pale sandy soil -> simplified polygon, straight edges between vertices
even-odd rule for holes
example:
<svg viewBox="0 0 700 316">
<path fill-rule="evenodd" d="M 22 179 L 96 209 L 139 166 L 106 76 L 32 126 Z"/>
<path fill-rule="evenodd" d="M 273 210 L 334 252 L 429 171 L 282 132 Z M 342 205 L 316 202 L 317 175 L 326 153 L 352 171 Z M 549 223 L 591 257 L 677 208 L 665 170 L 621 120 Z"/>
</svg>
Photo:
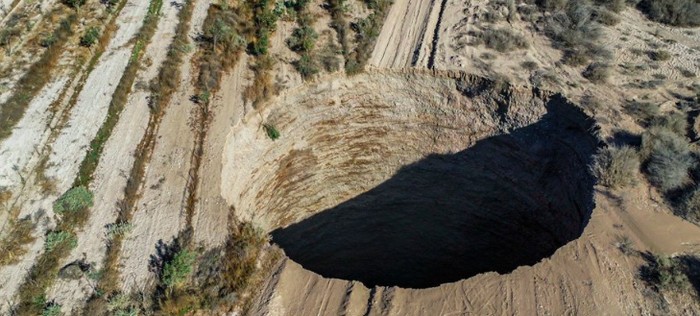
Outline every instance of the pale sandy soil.
<svg viewBox="0 0 700 316">
<path fill-rule="evenodd" d="M 247 58 L 244 54 L 234 70 L 222 79 L 222 86 L 227 88 L 221 90 L 212 104 L 214 113 L 209 132 L 206 140 L 199 180 L 199 198 L 193 219 L 194 239 L 196 244 L 202 243 L 207 247 L 217 246 L 224 242 L 227 235 L 229 211 L 228 205 L 221 195 L 223 179 L 221 174 L 224 149 L 223 144 L 232 126 L 241 119 L 245 107 L 242 92 L 246 85 L 246 68 Z"/>
<path fill-rule="evenodd" d="M 106 251 L 107 234 L 107 225 L 113 223 L 117 215 L 119 201 L 123 198 L 124 190 L 134 159 L 135 150 L 148 125 L 149 113 L 148 101 L 149 91 L 138 87 L 142 83 L 151 81 L 158 73 L 160 67 L 166 56 L 168 47 L 172 41 L 177 20 L 177 7 L 167 5 L 164 9 L 152 41 L 145 49 L 145 55 L 141 58 L 151 62 L 139 71 L 127 103 L 118 123 L 106 145 L 96 172 L 91 190 L 95 195 L 95 202 L 90 220 L 78 235 L 78 245 L 64 263 L 81 260 L 94 264 L 95 269 L 101 270 Z M 79 307 L 93 292 L 93 282 L 86 278 L 78 280 L 59 279 L 49 292 L 49 296 L 62 304 L 63 311 L 68 312 Z"/>
<path fill-rule="evenodd" d="M 383 67 L 398 68 L 415 66 L 420 67 L 426 67 L 433 44 L 434 31 L 440 8 L 440 1 L 408 0 L 396 0 L 392 6 L 389 12 L 370 59 L 369 64 L 375 67 Z"/>
<path fill-rule="evenodd" d="M 52 217 L 51 205 L 58 195 L 69 189 L 74 176 L 86 152 L 89 143 L 104 119 L 112 94 L 127 63 L 133 43 L 127 46 L 129 40 L 136 34 L 149 4 L 139 1 L 133 1 L 131 5 L 127 5 L 117 19 L 117 23 L 129 25 L 120 28 L 115 34 L 94 70 L 87 79 L 76 104 L 71 110 L 65 125 L 54 142 L 49 145 L 52 149 L 49 159 L 46 175 L 54 180 L 55 192 L 50 194 L 42 193 L 40 188 L 23 188 L 25 203 L 21 205 L 20 217 L 31 215 L 38 218 L 42 216 Z M 21 283 L 26 273 L 42 249 L 44 233 L 48 227 L 42 224 L 38 230 L 38 237 L 32 245 L 30 250 L 20 263 L 3 268 L 0 273 L 5 281 L 0 298 L 1 302 L 11 302 L 11 298 Z M 36 143 L 25 142 L 23 146 L 29 146 L 32 151 Z"/>
<path fill-rule="evenodd" d="M 50 8 L 56 4 L 56 0 L 44 0 L 40 1 L 30 1 L 29 3 L 22 1 L 15 7 L 12 14 L 15 14 L 23 16 L 19 25 L 29 26 L 29 29 L 25 28 L 20 29 L 22 32 L 19 38 L 4 47 L 0 56 L 0 70 L 4 74 L 0 79 L 0 104 L 4 103 L 10 96 L 13 88 L 18 80 L 26 71 L 29 66 L 39 58 L 40 54 L 36 52 L 41 49 L 36 47 L 31 43 L 35 36 L 40 36 L 43 34 L 37 34 L 37 29 L 41 28 L 46 21 L 43 19 Z M 5 25 L 11 16 L 10 14 L 0 20 L 0 25 Z"/>
<path fill-rule="evenodd" d="M 156 245 L 160 242 L 168 244 L 185 226 L 185 186 L 189 178 L 190 160 L 194 143 L 194 134 L 189 124 L 192 120 L 193 105 L 189 99 L 195 92 L 191 84 L 193 73 L 193 66 L 189 63 L 184 63 L 181 68 L 182 76 L 179 89 L 166 109 L 158 134 L 156 144 L 145 177 L 142 195 L 133 214 L 134 229 L 125 240 L 121 255 L 123 290 L 139 289 L 154 276 L 149 269 L 149 260 L 156 252 Z M 198 1 L 191 21 L 203 21 L 209 1 Z M 197 34 L 201 28 L 201 23 L 191 23 L 191 35 Z M 192 52 L 183 60 L 190 60 Z"/>
</svg>

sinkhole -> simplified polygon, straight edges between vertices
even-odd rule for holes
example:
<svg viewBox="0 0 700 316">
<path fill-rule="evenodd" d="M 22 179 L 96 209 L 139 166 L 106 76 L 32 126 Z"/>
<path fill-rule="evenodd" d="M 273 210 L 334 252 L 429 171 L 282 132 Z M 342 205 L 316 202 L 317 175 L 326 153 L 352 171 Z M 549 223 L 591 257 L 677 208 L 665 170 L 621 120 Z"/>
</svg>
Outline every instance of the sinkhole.
<svg viewBox="0 0 700 316">
<path fill-rule="evenodd" d="M 239 152 L 232 157 L 234 207 L 239 214 L 268 228 L 273 240 L 291 260 L 324 277 L 359 281 L 368 286 L 397 286 L 409 288 L 427 288 L 488 272 L 508 273 L 520 266 L 533 265 L 581 235 L 593 208 L 593 180 L 587 166 L 599 143 L 592 134 L 593 122 L 581 110 L 559 95 L 545 93 L 532 88 L 501 87 L 486 79 L 457 75 L 440 77 L 392 74 L 356 76 L 341 84 L 323 84 L 285 100 L 271 110 L 265 121 L 275 123 L 283 136 L 275 142 L 265 140 L 252 122 L 250 128 L 257 138 L 245 137 L 231 142 Z"/>
</svg>

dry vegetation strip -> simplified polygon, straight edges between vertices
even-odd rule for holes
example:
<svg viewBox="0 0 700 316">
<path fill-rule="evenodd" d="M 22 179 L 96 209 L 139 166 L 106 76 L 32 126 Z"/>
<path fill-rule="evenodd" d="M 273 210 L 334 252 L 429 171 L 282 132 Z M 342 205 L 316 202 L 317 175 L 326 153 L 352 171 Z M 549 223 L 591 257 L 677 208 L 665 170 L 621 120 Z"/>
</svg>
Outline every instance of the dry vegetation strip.
<svg viewBox="0 0 700 316">
<path fill-rule="evenodd" d="M 348 23 L 345 18 L 345 11 L 347 7 L 346 0 L 330 0 L 328 3 L 328 9 L 331 14 L 332 22 L 332 27 L 336 30 L 343 52 L 345 59 L 345 71 L 350 75 L 362 72 L 367 61 L 371 55 L 375 43 L 392 3 L 392 0 L 363 0 L 371 12 L 366 18 L 350 23 L 349 25 L 355 34 L 355 46 L 354 51 L 351 47 L 348 39 Z"/>
<path fill-rule="evenodd" d="M 27 72 L 19 81 L 12 96 L 0 108 L 0 141 L 11 135 L 12 130 L 23 116 L 29 103 L 36 95 L 52 78 L 52 72 L 62 54 L 70 43 L 69 40 L 73 34 L 73 27 L 77 22 L 78 18 L 76 14 L 71 14 L 59 23 L 59 27 L 54 31 L 52 35 L 56 40 L 55 44 L 48 47 L 37 62 L 31 66 Z"/>
<path fill-rule="evenodd" d="M 200 43 L 200 49 L 196 59 L 199 66 L 199 74 L 196 84 L 197 92 L 196 137 L 191 157 L 192 161 L 187 187 L 186 219 L 187 227 L 170 245 L 164 245 L 163 255 L 154 267 L 158 283 L 152 297 L 154 313 L 166 315 L 180 314 L 196 310 L 225 310 L 236 303 L 230 301 L 230 294 L 242 292 L 249 284 L 255 271 L 262 247 L 266 240 L 261 233 L 248 224 L 237 224 L 231 219 L 230 234 L 225 246 L 216 248 L 206 252 L 192 244 L 191 235 L 192 229 L 192 220 L 197 200 L 197 189 L 202 156 L 211 116 L 209 95 L 219 90 L 221 76 L 235 66 L 244 48 L 241 31 L 246 26 L 237 23 L 235 18 L 240 12 L 231 6 L 211 5 L 204 26 L 204 39 Z"/>
<path fill-rule="evenodd" d="M 163 0 L 152 0 L 150 5 L 142 27 L 136 37 L 136 42 L 129 62 L 117 86 L 108 109 L 107 117 L 105 121 L 90 144 L 90 148 L 80 167 L 78 175 L 75 180 L 73 186 L 88 186 L 92 180 L 105 144 L 119 120 L 120 115 L 125 106 L 132 88 L 141 64 L 140 59 L 142 52 L 142 48 L 148 45 L 156 29 Z"/>
<path fill-rule="evenodd" d="M 79 175 L 75 182 L 76 186 L 64 194 L 54 205 L 54 211 L 61 217 L 55 229 L 49 232 L 46 237 L 44 251 L 36 260 L 24 282 L 18 290 L 19 303 L 15 312 L 20 315 L 32 315 L 41 314 L 46 308 L 56 305 L 50 302 L 46 302 L 45 291 L 56 279 L 62 261 L 78 243 L 74 233 L 84 225 L 89 217 L 89 209 L 92 204 L 92 194 L 83 185 L 90 181 L 81 181 Z M 117 18 L 127 1 L 123 0 L 118 6 L 107 23 L 105 30 L 100 38 L 96 52 L 91 59 L 87 69 L 88 73 L 92 71 L 116 29 L 114 25 Z M 66 200 L 71 201 L 77 200 L 88 201 L 84 204 L 73 207 L 68 211 L 62 211 L 61 203 Z M 70 101 L 74 104 L 77 100 L 77 92 Z M 81 167 L 81 175 L 83 168 L 90 168 L 85 163 Z M 110 122 L 105 124 L 116 124 L 116 122 Z M 75 91 L 81 91 L 82 86 Z M 104 125 L 101 130 L 104 134 Z"/>
<path fill-rule="evenodd" d="M 131 170 L 124 193 L 124 199 L 120 204 L 118 217 L 114 227 L 121 227 L 129 224 L 142 187 L 147 165 L 150 160 L 155 144 L 160 122 L 170 100 L 177 88 L 181 77 L 180 70 L 185 52 L 184 48 L 188 45 L 188 34 L 190 27 L 190 22 L 194 8 L 194 1 L 188 0 L 184 4 L 178 15 L 178 24 L 175 31 L 175 36 L 164 61 L 156 78 L 152 81 L 150 86 L 151 98 L 150 102 L 151 113 L 147 130 L 137 148 L 134 164 Z M 101 278 L 98 282 L 95 292 L 88 302 L 85 313 L 92 315 L 103 315 L 121 312 L 127 312 L 133 308 L 127 296 L 120 293 L 119 255 L 122 247 L 124 234 L 116 234 L 110 239 Z M 117 310 L 110 310 L 110 305 L 116 300 L 122 300 L 126 303 Z M 149 19 L 148 23 L 153 25 L 147 26 L 145 30 L 157 26 L 157 21 Z M 155 0 L 156 4 L 161 5 L 162 0 Z"/>
</svg>

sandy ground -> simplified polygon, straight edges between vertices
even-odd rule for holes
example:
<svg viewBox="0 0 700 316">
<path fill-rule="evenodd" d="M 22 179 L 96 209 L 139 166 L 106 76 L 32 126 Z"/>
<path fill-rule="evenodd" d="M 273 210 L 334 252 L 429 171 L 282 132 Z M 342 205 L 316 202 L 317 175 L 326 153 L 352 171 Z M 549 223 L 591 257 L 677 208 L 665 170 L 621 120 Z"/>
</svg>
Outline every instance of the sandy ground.
<svg viewBox="0 0 700 316">
<path fill-rule="evenodd" d="M 29 105 L 25 114 L 13 131 L 11 136 L 0 144 L 0 187 L 8 188 L 13 186 L 20 185 L 22 181 L 22 175 L 28 173 L 25 169 L 30 159 L 38 150 L 39 145 L 43 143 L 48 128 L 48 124 L 52 116 L 49 110 L 49 106 L 58 98 L 68 81 L 68 77 L 62 77 L 48 85 L 39 93 L 39 97 L 34 99 Z"/>
<path fill-rule="evenodd" d="M 0 104 L 4 103 L 12 93 L 12 89 L 31 64 L 41 56 L 37 51 L 44 50 L 34 46 L 33 40 L 36 35 L 41 36 L 37 30 L 45 26 L 45 19 L 48 9 L 55 5 L 56 0 L 43 0 L 41 1 L 20 1 L 18 5 L 14 7 L 11 15 L 7 15 L 3 17 L 0 9 L 0 25 L 5 25 L 13 15 L 21 16 L 23 17 L 16 22 L 19 26 L 24 25 L 27 27 L 20 29 L 21 34 L 10 43 L 1 49 L 3 55 L 0 55 L 0 70 L 4 75 L 0 79 Z"/>
<path fill-rule="evenodd" d="M 244 103 L 242 92 L 246 85 L 247 55 L 242 55 L 241 59 L 232 72 L 223 78 L 222 86 L 226 88 L 221 90 L 212 104 L 214 111 L 213 118 L 207 138 L 202 162 L 198 195 L 199 199 L 193 219 L 194 243 L 201 243 L 209 247 L 216 246 L 224 242 L 227 236 L 229 211 L 228 205 L 221 195 L 222 176 L 221 172 L 224 149 L 221 144 L 225 142 L 228 133 L 233 125 L 243 117 Z"/>
<path fill-rule="evenodd" d="M 437 24 L 440 7 L 440 0 L 427 1 L 423 0 L 397 0 L 393 4 L 388 14 L 385 24 L 377 40 L 375 48 L 369 61 L 370 66 L 379 67 L 401 68 L 414 66 L 419 67 L 426 67 L 433 44 L 434 30 Z"/>
<path fill-rule="evenodd" d="M 146 173 L 143 194 L 138 203 L 132 219 L 135 224 L 134 229 L 126 239 L 121 253 L 122 275 L 123 280 L 122 287 L 126 290 L 137 289 L 146 284 L 153 275 L 149 270 L 149 260 L 156 252 L 157 242 L 169 243 L 185 226 L 185 186 L 188 180 L 190 167 L 190 160 L 194 143 L 194 134 L 189 124 L 192 120 L 191 113 L 194 107 L 189 98 L 196 93 L 190 83 L 194 74 L 191 63 L 184 63 L 181 68 L 182 74 L 180 88 L 173 98 L 162 120 L 153 154 Z M 198 1 L 191 21 L 204 21 L 209 1 Z M 190 35 L 195 36 L 201 29 L 201 23 L 191 23 Z M 183 60 L 191 60 L 192 52 Z"/>
<path fill-rule="evenodd" d="M 137 88 L 142 82 L 150 82 L 158 73 L 160 66 L 165 59 L 168 47 L 172 41 L 177 20 L 177 7 L 169 5 L 164 7 L 161 19 L 152 41 L 146 49 L 142 60 L 150 60 L 149 64 L 139 71 L 127 103 L 118 123 L 106 145 L 96 172 L 91 190 L 95 195 L 95 203 L 90 220 L 82 232 L 78 233 L 78 245 L 65 261 L 66 263 L 81 259 L 94 264 L 95 269 L 100 269 L 106 252 L 106 226 L 116 219 L 119 201 L 123 198 L 123 193 L 134 158 L 135 150 L 147 127 L 149 115 L 148 98 L 149 90 Z M 49 292 L 49 296 L 62 304 L 64 312 L 78 308 L 93 291 L 92 282 L 86 278 L 78 280 L 59 279 Z"/>
<path fill-rule="evenodd" d="M 117 19 L 117 23 L 130 25 L 121 28 L 116 32 L 93 72 L 89 75 L 76 104 L 71 110 L 66 125 L 62 129 L 54 143 L 50 144 L 52 148 L 46 173 L 47 176 L 54 179 L 56 193 L 46 194 L 31 188 L 24 191 L 26 203 L 21 206 L 20 217 L 31 215 L 36 218 L 51 217 L 51 205 L 58 195 L 69 189 L 70 185 L 87 150 L 87 146 L 104 119 L 113 92 L 128 60 L 132 46 L 128 43 L 138 30 L 149 5 L 140 1 L 133 1 L 126 6 Z M 2 268 L 0 274 L 5 281 L 0 301 L 9 302 L 38 254 L 42 250 L 43 238 L 37 238 L 30 250 L 19 264 Z M 51 222 L 39 226 L 37 235 L 42 236 Z M 25 142 L 22 146 L 29 146 L 30 150 L 35 150 L 36 143 Z"/>
</svg>

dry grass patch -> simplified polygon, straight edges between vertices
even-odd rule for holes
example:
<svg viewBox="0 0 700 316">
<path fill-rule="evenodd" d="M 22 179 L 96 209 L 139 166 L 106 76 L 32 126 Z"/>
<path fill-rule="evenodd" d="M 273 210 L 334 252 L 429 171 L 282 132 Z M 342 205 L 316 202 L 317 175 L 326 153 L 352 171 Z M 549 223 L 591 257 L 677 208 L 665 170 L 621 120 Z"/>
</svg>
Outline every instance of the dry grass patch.
<svg viewBox="0 0 700 316">
<path fill-rule="evenodd" d="M 595 156 L 593 164 L 591 168 L 593 173 L 597 178 L 600 184 L 613 188 L 621 188 L 635 184 L 637 175 L 640 168 L 640 161 L 637 151 L 633 148 L 627 146 L 617 147 L 612 146 L 603 149 Z"/>
<path fill-rule="evenodd" d="M 36 240 L 32 233 L 34 229 L 34 225 L 29 217 L 18 221 L 8 223 L 9 230 L 3 239 L 0 239 L 0 266 L 10 265 L 18 262 L 23 255 L 27 252 L 26 246 Z"/>
<path fill-rule="evenodd" d="M 36 95 L 52 78 L 52 71 L 56 65 L 59 58 L 65 50 L 69 40 L 73 34 L 73 27 L 77 20 L 77 15 L 73 14 L 60 22 L 58 28 L 53 32 L 52 36 L 58 44 L 50 45 L 44 52 L 37 62 L 33 64 L 17 83 L 14 93 L 10 97 L 0 108 L 0 140 L 7 138 L 11 133 L 13 128 L 23 116 L 29 103 Z"/>
</svg>

